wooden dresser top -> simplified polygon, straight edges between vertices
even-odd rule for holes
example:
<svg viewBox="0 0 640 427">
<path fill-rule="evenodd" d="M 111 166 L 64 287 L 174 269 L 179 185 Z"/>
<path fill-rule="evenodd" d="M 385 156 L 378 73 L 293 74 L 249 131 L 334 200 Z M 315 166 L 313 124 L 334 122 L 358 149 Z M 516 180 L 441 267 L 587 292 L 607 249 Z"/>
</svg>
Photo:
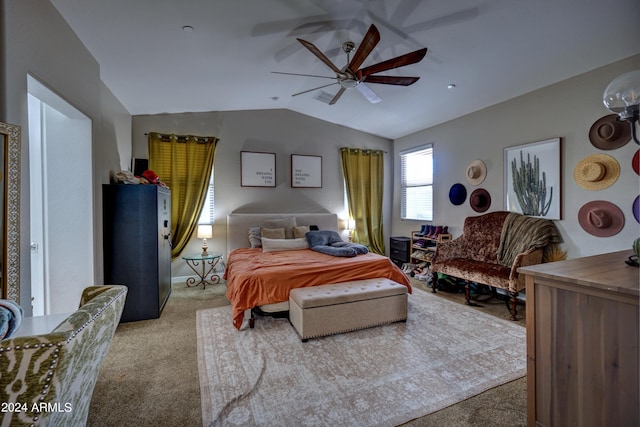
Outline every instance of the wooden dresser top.
<svg viewBox="0 0 640 427">
<path fill-rule="evenodd" d="M 588 287 L 631 295 L 640 296 L 640 268 L 627 265 L 625 261 L 634 252 L 630 249 L 616 252 L 579 258 L 556 262 L 523 267 L 518 269 L 519 273 L 542 278 L 553 279 Z"/>
</svg>

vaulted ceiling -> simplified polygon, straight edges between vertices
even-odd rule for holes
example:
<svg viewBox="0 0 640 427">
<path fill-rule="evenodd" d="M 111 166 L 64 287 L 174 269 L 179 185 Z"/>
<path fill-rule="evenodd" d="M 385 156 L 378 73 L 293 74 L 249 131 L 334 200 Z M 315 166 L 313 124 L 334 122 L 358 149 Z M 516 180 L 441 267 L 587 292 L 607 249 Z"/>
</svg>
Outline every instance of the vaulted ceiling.
<svg viewBox="0 0 640 427">
<path fill-rule="evenodd" d="M 636 0 L 422 0 L 51 0 L 100 65 L 102 80 L 132 115 L 144 114 L 269 109 L 283 108 L 387 138 L 394 139 L 455 118 L 635 54 L 640 53 L 640 2 Z M 371 24 L 378 28 L 381 40 L 363 63 L 363 67 L 425 47 L 429 50 L 421 62 L 381 73 L 385 75 L 421 77 L 411 86 L 367 84 L 383 101 L 372 104 L 356 90 L 349 88 L 334 106 L 326 103 L 340 88 L 336 84 L 295 96 L 291 95 L 334 82 L 323 78 L 276 74 L 272 71 L 335 77 L 335 73 L 295 39 L 309 40 L 339 68 L 347 64 L 347 57 L 340 47 L 344 41 L 353 41 L 357 47 Z"/>
</svg>

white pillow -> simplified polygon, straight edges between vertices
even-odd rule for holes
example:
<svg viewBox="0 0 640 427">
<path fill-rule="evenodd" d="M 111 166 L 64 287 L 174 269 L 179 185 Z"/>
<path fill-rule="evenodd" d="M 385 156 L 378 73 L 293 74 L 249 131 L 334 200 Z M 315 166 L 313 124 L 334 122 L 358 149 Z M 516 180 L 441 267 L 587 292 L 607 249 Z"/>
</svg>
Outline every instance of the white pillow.
<svg viewBox="0 0 640 427">
<path fill-rule="evenodd" d="M 297 250 L 306 249 L 309 247 L 306 238 L 282 239 L 273 239 L 262 237 L 262 248 L 263 252 L 271 252 L 282 251 Z"/>
</svg>

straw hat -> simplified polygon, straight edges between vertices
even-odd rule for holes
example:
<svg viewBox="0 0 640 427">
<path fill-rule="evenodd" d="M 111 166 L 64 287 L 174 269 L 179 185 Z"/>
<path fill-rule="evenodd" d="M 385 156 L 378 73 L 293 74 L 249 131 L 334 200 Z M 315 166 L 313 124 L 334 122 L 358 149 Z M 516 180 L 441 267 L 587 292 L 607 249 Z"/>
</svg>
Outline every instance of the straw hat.
<svg viewBox="0 0 640 427">
<path fill-rule="evenodd" d="M 583 229 L 590 234 L 599 237 L 610 237 L 620 232 L 624 225 L 624 216 L 622 211 L 613 203 L 606 201 L 599 200 L 589 202 L 582 206 L 578 213 L 578 220 Z"/>
<path fill-rule="evenodd" d="M 483 189 L 475 189 L 471 194 L 469 198 L 470 205 L 473 210 L 477 212 L 484 212 L 488 210 L 491 204 L 491 197 L 487 190 Z"/>
<path fill-rule="evenodd" d="M 589 190 L 601 190 L 609 187 L 618 179 L 620 172 L 620 166 L 616 159 L 606 154 L 594 154 L 586 157 L 578 162 L 574 170 L 574 180 L 583 188 Z"/>
<path fill-rule="evenodd" d="M 486 177 L 487 169 L 486 171 L 486 166 L 483 161 L 479 160 L 473 160 L 468 166 L 466 170 L 466 178 L 468 183 L 472 185 L 478 185 L 482 183 Z"/>
<path fill-rule="evenodd" d="M 618 121 L 618 114 L 611 114 L 602 117 L 599 119 L 590 127 L 589 138 L 593 146 L 603 150 L 612 150 L 623 146 L 631 140 L 631 128 L 628 122 Z"/>
<path fill-rule="evenodd" d="M 467 193 L 466 189 L 463 184 L 457 183 L 450 188 L 449 195 L 450 202 L 454 205 L 461 205 L 466 199 Z"/>
</svg>

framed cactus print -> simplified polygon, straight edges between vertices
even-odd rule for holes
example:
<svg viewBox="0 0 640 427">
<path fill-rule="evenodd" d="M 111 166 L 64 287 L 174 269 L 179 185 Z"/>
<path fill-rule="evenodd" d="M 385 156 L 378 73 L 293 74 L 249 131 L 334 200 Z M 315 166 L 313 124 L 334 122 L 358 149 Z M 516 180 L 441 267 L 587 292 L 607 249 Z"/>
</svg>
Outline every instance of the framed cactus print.
<svg viewBox="0 0 640 427">
<path fill-rule="evenodd" d="M 547 140 L 504 148 L 504 192 L 505 210 L 531 216 L 555 220 L 562 220 L 561 155 L 561 137 Z"/>
</svg>

